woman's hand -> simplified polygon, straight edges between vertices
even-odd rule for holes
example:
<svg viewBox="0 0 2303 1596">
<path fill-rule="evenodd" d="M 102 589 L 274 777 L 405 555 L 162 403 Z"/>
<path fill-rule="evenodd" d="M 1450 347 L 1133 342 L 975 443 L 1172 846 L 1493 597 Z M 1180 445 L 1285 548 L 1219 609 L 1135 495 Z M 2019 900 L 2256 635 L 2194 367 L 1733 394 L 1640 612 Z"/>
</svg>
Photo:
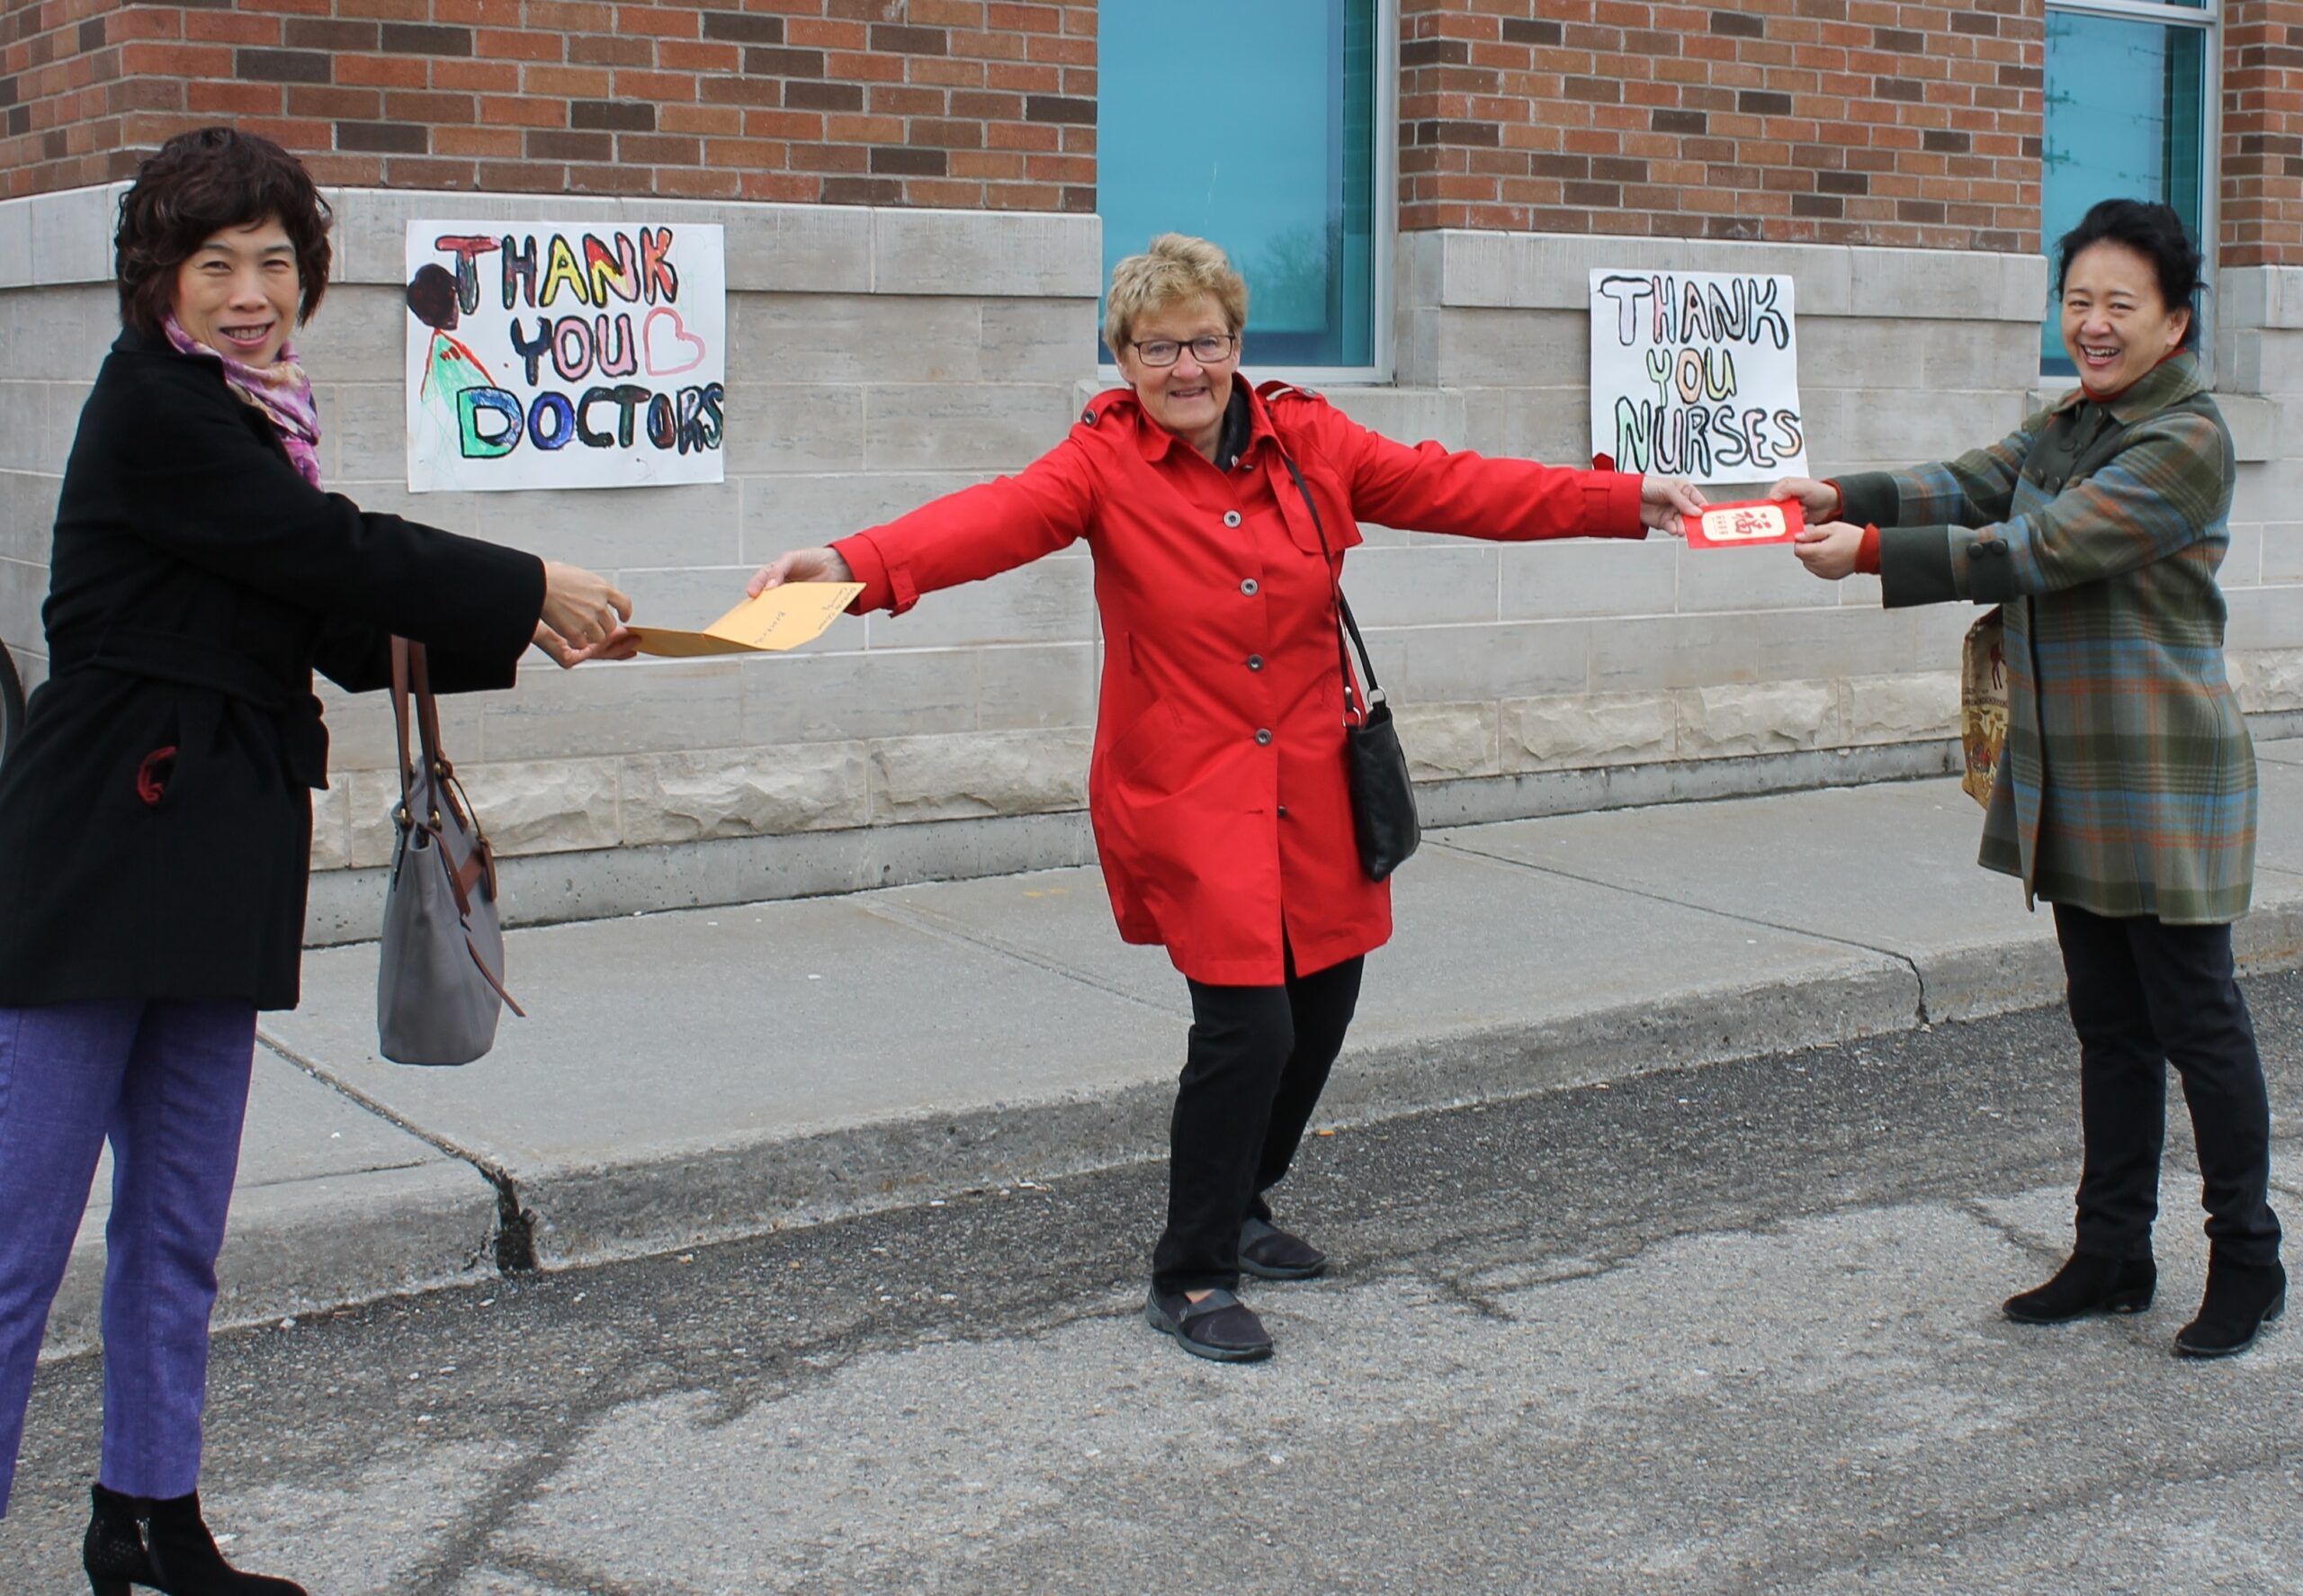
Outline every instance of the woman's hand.
<svg viewBox="0 0 2303 1596">
<path fill-rule="evenodd" d="M 584 569 L 546 560 L 543 564 L 546 587 L 539 629 L 547 629 L 570 649 L 586 650 L 608 642 L 632 614 L 632 601 L 605 578 Z"/>
<path fill-rule="evenodd" d="M 1679 535 L 1683 532 L 1682 516 L 1700 513 L 1707 501 L 1699 489 L 1683 479 L 1650 476 L 1641 478 L 1641 521 L 1648 528 Z"/>
<path fill-rule="evenodd" d="M 821 547 L 788 551 L 756 572 L 747 586 L 748 596 L 756 597 L 767 589 L 790 582 L 825 582 L 844 583 L 855 580 L 850 567 L 842 556 L 830 548 Z"/>
<path fill-rule="evenodd" d="M 1777 481 L 1768 493 L 1767 498 L 1779 500 L 1796 499 L 1800 503 L 1805 519 L 1812 524 L 1830 521 L 1839 515 L 1842 507 L 1839 490 L 1831 483 L 1806 478 L 1788 477 Z"/>
<path fill-rule="evenodd" d="M 1810 572 L 1824 579 L 1841 579 L 1852 573 L 1866 529 L 1847 523 L 1834 522 L 1807 525 L 1797 534 L 1794 545 L 1796 555 Z M 1833 493 L 1826 484 L 1807 484 L 1824 488 L 1826 494 Z M 1779 492 L 1770 497 L 1794 497 Z"/>
<path fill-rule="evenodd" d="M 620 626 L 602 642 L 580 648 L 572 645 L 544 623 L 539 621 L 533 641 L 535 645 L 564 670 L 591 659 L 620 660 L 633 658 L 639 650 L 640 634 Z"/>
</svg>

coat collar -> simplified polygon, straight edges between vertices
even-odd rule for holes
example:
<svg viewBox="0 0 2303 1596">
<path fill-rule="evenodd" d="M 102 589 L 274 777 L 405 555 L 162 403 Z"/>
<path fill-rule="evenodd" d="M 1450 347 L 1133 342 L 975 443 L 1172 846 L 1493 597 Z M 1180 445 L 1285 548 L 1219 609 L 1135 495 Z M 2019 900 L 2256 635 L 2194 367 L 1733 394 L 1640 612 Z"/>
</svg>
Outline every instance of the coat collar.
<svg viewBox="0 0 2303 1596">
<path fill-rule="evenodd" d="M 1137 448 L 1147 462 L 1157 463 L 1164 462 L 1173 449 L 1190 449 L 1185 441 L 1149 419 L 1132 389 L 1114 389 L 1093 398 L 1080 417 L 1087 426 L 1097 426 L 1117 423 L 1132 429 Z M 1266 399 L 1239 372 L 1234 372 L 1232 413 L 1226 419 L 1223 440 L 1231 441 L 1239 408 L 1244 402 L 1247 408 L 1245 443 L 1240 455 L 1247 458 L 1259 440 L 1278 438 Z"/>
<path fill-rule="evenodd" d="M 176 353 L 163 334 L 157 330 L 147 332 L 124 325 L 112 346 L 115 351 L 123 353 L 172 354 Z"/>
<path fill-rule="evenodd" d="M 2075 388 L 2049 408 L 2057 414 L 2070 410 L 2083 403 L 2094 403 L 2124 426 L 2164 409 L 2208 389 L 2198 354 L 2186 349 L 2167 359 L 2107 401 L 2091 399 L 2083 388 Z"/>
</svg>

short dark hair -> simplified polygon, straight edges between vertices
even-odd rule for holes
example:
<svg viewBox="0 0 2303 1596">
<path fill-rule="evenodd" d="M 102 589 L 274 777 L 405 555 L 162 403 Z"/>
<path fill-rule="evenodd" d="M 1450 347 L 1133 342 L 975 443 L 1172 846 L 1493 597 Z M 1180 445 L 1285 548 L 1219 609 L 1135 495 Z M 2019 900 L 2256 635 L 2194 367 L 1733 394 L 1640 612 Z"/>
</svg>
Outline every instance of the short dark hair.
<svg viewBox="0 0 2303 1596">
<path fill-rule="evenodd" d="M 330 264 L 329 209 L 301 164 L 274 141 L 228 127 L 215 126 L 175 135 L 139 164 L 135 180 L 121 199 L 115 246 L 117 283 L 123 322 L 142 332 L 156 332 L 173 306 L 177 269 L 219 231 L 276 220 L 288 234 L 295 251 L 300 293 L 298 323 L 306 322 L 323 299 Z"/>
<path fill-rule="evenodd" d="M 2164 302 L 2170 309 L 2188 309 L 2191 313 L 2180 345 L 2188 348 L 2195 341 L 2199 328 L 2199 296 L 2202 287 L 2203 257 L 2180 216 L 2169 204 L 2128 199 L 2112 199 L 2097 202 L 2058 243 L 2055 288 L 2060 298 L 2073 260 L 2084 249 L 2099 242 L 2116 242 L 2133 249 L 2151 262 Z"/>
</svg>

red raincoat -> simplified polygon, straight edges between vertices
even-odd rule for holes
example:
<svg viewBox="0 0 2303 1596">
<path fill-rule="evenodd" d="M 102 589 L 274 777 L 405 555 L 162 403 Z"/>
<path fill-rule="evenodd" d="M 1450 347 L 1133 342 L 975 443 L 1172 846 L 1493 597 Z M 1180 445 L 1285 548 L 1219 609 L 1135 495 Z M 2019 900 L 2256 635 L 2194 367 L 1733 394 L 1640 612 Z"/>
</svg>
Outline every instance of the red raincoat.
<svg viewBox="0 0 2303 1596">
<path fill-rule="evenodd" d="M 1275 382 L 1251 395 L 1252 441 L 1230 473 L 1146 417 L 1130 391 L 1098 395 L 1063 443 L 1016 476 L 958 491 L 835 545 L 865 588 L 853 608 L 905 611 L 926 592 L 992 576 L 1087 538 L 1092 552 L 1106 653 L 1089 785 L 1089 815 L 1122 937 L 1165 946 L 1183 974 L 1211 985 L 1279 985 L 1286 950 L 1304 975 L 1381 946 L 1392 931 L 1389 885 L 1367 880 L 1358 861 L 1343 758 L 1344 705 L 1334 591 L 1345 549 L 1361 541 L 1357 523 L 1507 541 L 1572 536 L 1642 537 L 1638 478 L 1395 444 L 1358 425 L 1317 396 Z M 1281 453 L 1295 459 L 1319 508 L 1330 557 Z"/>
</svg>

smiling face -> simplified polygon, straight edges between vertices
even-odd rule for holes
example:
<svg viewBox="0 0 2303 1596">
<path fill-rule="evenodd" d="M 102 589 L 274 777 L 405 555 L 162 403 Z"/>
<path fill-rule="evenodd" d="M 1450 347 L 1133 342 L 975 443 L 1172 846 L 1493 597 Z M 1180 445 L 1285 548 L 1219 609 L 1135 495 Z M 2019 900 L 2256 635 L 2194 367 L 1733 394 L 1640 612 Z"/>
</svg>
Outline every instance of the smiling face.
<svg viewBox="0 0 2303 1596">
<path fill-rule="evenodd" d="M 1125 345 L 1116 352 L 1121 374 L 1131 383 L 1146 413 L 1161 427 L 1194 444 L 1205 455 L 1213 460 L 1231 396 L 1239 354 L 1236 340 L 1223 359 L 1204 364 L 1187 347 L 1194 339 L 1227 336 L 1235 332 L 1215 298 L 1205 295 L 1143 313 L 1134 321 Z M 1161 368 L 1148 366 L 1139 358 L 1137 345 L 1164 340 L 1183 345 L 1173 365 Z"/>
<path fill-rule="evenodd" d="M 2121 392 L 2180 346 L 2191 318 L 2188 306 L 2170 307 L 2164 302 L 2153 264 L 2146 255 L 2125 244 L 2106 238 L 2086 247 L 2072 258 L 2066 274 L 2062 305 L 2062 332 L 2066 349 L 2088 390 L 2107 396 Z"/>
<path fill-rule="evenodd" d="M 294 244 L 279 220 L 266 220 L 215 233 L 178 267 L 173 313 L 186 333 L 210 347 L 256 365 L 273 364 L 288 340 L 300 298 L 300 282 Z"/>
</svg>

